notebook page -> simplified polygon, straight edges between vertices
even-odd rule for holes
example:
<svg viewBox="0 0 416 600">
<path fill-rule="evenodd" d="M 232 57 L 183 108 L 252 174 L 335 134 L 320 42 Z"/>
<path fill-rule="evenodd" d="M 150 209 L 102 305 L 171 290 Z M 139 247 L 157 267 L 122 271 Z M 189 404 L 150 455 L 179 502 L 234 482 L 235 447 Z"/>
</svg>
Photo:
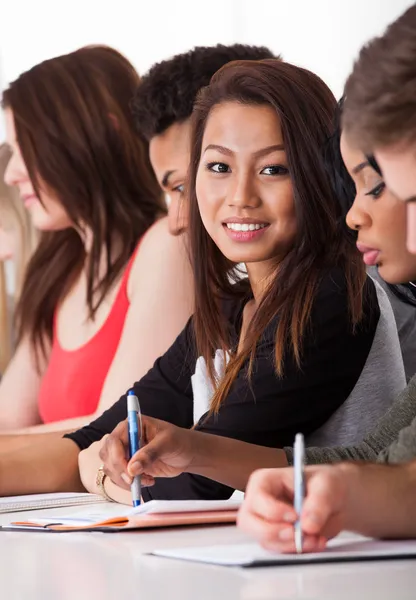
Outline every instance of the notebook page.
<svg viewBox="0 0 416 600">
<path fill-rule="evenodd" d="M 326 550 L 320 553 L 300 554 L 279 554 L 268 552 L 256 544 L 246 544 L 224 545 L 157 550 L 150 553 L 157 556 L 227 566 L 233 566 L 252 567 L 256 566 L 301 564 L 319 562 L 327 562 L 373 560 L 416 557 L 416 540 L 396 541 L 382 541 L 359 538 L 346 539 L 339 537 L 330 541 Z"/>
<path fill-rule="evenodd" d="M 101 496 L 87 493 L 56 493 L 54 494 L 39 494 L 20 496 L 13 496 L 0 498 L 0 514 L 11 512 L 15 512 L 31 510 L 39 510 L 43 509 L 76 506 L 94 503 L 106 502 Z"/>
<path fill-rule="evenodd" d="M 143 514 L 162 514 L 177 513 L 200 512 L 212 511 L 237 510 L 241 504 L 241 499 L 229 500 L 152 500 L 130 510 L 128 516 Z"/>
<path fill-rule="evenodd" d="M 113 518 L 126 517 L 131 510 L 131 507 L 109 502 L 105 502 L 95 505 L 86 505 L 80 508 L 77 505 L 74 510 L 68 511 L 65 515 L 49 516 L 45 515 L 45 511 L 38 513 L 34 512 L 32 516 L 24 519 L 28 521 L 44 527 L 52 524 L 69 526 L 73 527 L 93 525 L 98 522 L 101 522 Z M 10 528 L 23 528 L 22 524 L 16 525 L 10 523 L 5 527 Z M 28 529 L 33 529 L 33 527 L 28 527 Z"/>
<path fill-rule="evenodd" d="M 47 517 L 44 511 L 38 515 L 34 514 L 27 520 L 44 526 L 53 523 L 71 526 L 81 526 L 92 525 L 98 522 L 104 521 L 108 519 L 119 517 L 127 517 L 131 510 L 131 506 L 108 502 L 102 502 L 95 505 L 85 505 L 81 507 L 74 507 L 64 515 L 54 516 Z"/>
</svg>

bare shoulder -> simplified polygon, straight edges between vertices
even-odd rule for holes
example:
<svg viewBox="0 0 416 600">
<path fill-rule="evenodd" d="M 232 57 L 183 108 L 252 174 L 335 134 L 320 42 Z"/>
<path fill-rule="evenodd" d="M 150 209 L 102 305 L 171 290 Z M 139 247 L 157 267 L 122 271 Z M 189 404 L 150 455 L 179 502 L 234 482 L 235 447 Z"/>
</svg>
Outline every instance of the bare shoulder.
<svg viewBox="0 0 416 600">
<path fill-rule="evenodd" d="M 183 234 L 179 236 L 174 236 L 169 232 L 168 225 L 168 219 L 165 217 L 156 222 L 144 235 L 134 262 L 133 269 L 138 265 L 146 265 L 150 259 L 155 264 L 172 263 L 172 260 L 182 257 L 188 258 L 186 250 L 187 235 Z"/>
<path fill-rule="evenodd" d="M 163 217 L 154 223 L 143 236 L 138 255 L 149 251 L 153 251 L 159 247 L 162 244 L 167 247 L 179 247 L 183 246 L 183 235 L 177 236 L 172 235 L 169 231 L 167 217 Z"/>
<path fill-rule="evenodd" d="M 169 233 L 167 217 L 164 217 L 156 222 L 146 233 L 141 241 L 139 249 L 135 257 L 128 283 L 129 297 L 131 298 L 137 286 L 142 285 L 144 279 L 166 278 L 179 277 L 189 279 L 191 270 L 187 248 L 187 235 L 174 236 Z"/>
</svg>

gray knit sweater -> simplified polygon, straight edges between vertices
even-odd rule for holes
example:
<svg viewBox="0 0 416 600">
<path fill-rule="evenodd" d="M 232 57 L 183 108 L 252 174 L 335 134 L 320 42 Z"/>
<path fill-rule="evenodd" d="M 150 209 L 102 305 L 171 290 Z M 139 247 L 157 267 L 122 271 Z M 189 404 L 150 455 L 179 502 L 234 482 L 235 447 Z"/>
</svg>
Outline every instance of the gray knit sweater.
<svg viewBox="0 0 416 600">
<path fill-rule="evenodd" d="M 357 445 L 321 448 L 315 447 L 306 448 L 306 454 L 305 459 L 308 464 L 316 464 L 331 463 L 348 460 L 362 460 L 384 462 L 402 462 L 416 458 L 416 377 L 415 375 L 385 415 L 379 420 L 376 427 Z M 285 448 L 288 463 L 293 465 L 293 448 Z"/>
</svg>

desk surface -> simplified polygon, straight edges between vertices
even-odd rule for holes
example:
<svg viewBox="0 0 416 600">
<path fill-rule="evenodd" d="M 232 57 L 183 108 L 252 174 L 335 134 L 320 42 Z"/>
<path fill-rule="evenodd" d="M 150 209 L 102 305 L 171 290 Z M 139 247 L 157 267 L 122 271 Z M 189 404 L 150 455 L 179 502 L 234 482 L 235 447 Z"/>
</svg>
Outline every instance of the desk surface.
<svg viewBox="0 0 416 600">
<path fill-rule="evenodd" d="M 399 561 L 261 568 L 250 570 L 195 564 L 145 555 L 152 549 L 176 546 L 235 543 L 248 540 L 237 528 L 229 526 L 202 527 L 142 532 L 127 532 L 118 534 L 86 533 L 61 534 L 0 532 L 0 582 L 1 598 L 9 600 L 189 600 L 277 600 L 282 599 L 315 600 L 414 600 L 416 596 L 416 561 Z M 18 518 L 28 518 L 33 512 L 0 515 L 0 525 Z M 68 514 L 68 508 L 45 511 L 50 515 Z"/>
</svg>

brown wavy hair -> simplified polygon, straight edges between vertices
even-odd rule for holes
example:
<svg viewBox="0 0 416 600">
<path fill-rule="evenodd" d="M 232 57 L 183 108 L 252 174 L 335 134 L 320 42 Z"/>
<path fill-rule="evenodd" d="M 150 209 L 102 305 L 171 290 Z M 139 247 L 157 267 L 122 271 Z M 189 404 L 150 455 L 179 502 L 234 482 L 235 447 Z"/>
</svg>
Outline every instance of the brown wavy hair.
<svg viewBox="0 0 416 600">
<path fill-rule="evenodd" d="M 345 86 L 345 104 L 343 112 L 342 124 L 349 137 L 362 149 L 367 152 L 372 152 L 377 148 L 400 143 L 406 145 L 414 143 L 416 139 L 416 4 L 414 4 L 387 28 L 383 35 L 374 38 L 362 47 Z"/>
<path fill-rule="evenodd" d="M 334 196 L 322 157 L 322 146 L 331 134 L 336 102 L 330 90 L 319 77 L 307 70 L 276 60 L 257 61 L 239 61 L 228 64 L 214 75 L 209 86 L 201 90 L 195 105 L 193 116 L 192 148 L 189 177 L 190 229 L 190 245 L 195 281 L 195 312 L 193 321 L 197 350 L 206 360 L 210 376 L 216 390 L 211 403 L 211 412 L 217 412 L 239 372 L 248 361 L 247 378 L 251 376 L 257 344 L 270 322 L 278 315 L 275 343 L 275 364 L 277 376 L 283 377 L 285 353 L 290 350 L 301 369 L 302 339 L 308 324 L 318 285 L 325 269 L 337 266 L 342 268 L 346 277 L 352 331 L 363 316 L 363 288 L 366 276 L 364 266 L 353 239 L 348 235 L 340 204 Z M 232 344 L 228 325 L 223 315 L 222 302 L 227 297 L 249 298 L 251 292 L 246 283 L 235 283 L 238 278 L 237 266 L 224 256 L 205 230 L 199 211 L 195 188 L 203 137 L 208 117 L 215 106 L 226 102 L 235 102 L 247 105 L 265 105 L 274 108 L 280 120 L 294 196 L 297 224 L 297 235 L 292 247 L 276 269 L 276 274 L 251 321 L 241 351 L 234 350 L 222 381 L 214 381 L 213 356 L 217 347 L 228 352 Z"/>
<path fill-rule="evenodd" d="M 19 339 L 28 335 L 39 359 L 39 351 L 45 355 L 47 344 L 52 338 L 54 314 L 59 303 L 66 295 L 84 267 L 87 275 L 87 302 L 90 319 L 94 318 L 96 311 L 124 269 L 141 236 L 165 210 L 163 198 L 149 162 L 147 143 L 137 136 L 128 104 L 140 82 L 139 76 L 127 59 L 114 49 L 103 46 L 91 46 L 41 63 L 19 76 L 3 94 L 3 107 L 12 110 L 18 143 L 34 189 L 40 199 L 42 189 L 54 195 L 61 202 L 75 226 L 61 231 L 45 232 L 29 264 L 17 312 Z M 86 228 L 94 233 L 88 257 L 77 229 Z M 106 258 L 105 274 L 100 276 L 100 264 L 103 254 Z"/>
</svg>

